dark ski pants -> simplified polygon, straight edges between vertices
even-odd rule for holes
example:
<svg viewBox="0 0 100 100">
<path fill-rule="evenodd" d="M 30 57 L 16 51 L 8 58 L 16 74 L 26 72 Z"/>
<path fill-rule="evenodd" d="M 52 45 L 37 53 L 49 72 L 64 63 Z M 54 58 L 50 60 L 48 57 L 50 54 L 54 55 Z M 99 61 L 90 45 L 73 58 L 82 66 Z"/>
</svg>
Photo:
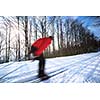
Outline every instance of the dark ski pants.
<svg viewBox="0 0 100 100">
<path fill-rule="evenodd" d="M 33 59 L 35 60 L 39 60 L 39 64 L 38 75 L 41 76 L 45 74 L 45 59 L 43 55 L 42 53 L 41 55 Z"/>
</svg>

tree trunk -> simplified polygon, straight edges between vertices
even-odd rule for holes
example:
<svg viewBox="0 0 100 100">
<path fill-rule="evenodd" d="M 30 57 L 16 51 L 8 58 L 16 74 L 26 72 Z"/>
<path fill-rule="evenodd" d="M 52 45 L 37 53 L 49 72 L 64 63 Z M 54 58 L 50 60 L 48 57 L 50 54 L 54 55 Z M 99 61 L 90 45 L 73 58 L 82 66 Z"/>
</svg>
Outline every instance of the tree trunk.
<svg viewBox="0 0 100 100">
<path fill-rule="evenodd" d="M 16 39 L 16 62 L 18 59 L 18 44 Z"/>
<path fill-rule="evenodd" d="M 36 41 L 38 37 L 37 36 L 37 28 L 36 17 L 33 16 L 33 20 L 34 28 L 35 39 Z M 31 24 L 33 23 L 30 23 L 30 29 L 32 25 Z"/>
<path fill-rule="evenodd" d="M 60 17 L 60 43 L 61 49 L 60 47 L 61 51 L 62 52 L 60 52 L 62 56 L 63 50 L 63 46 L 64 48 L 63 43 L 64 45 L 63 41 L 64 42 L 63 36 L 62 25 L 62 19 Z"/>
<path fill-rule="evenodd" d="M 28 55 L 28 16 L 25 16 L 25 60 L 28 60 L 29 56 Z"/>
<path fill-rule="evenodd" d="M 30 51 L 31 47 L 31 43 L 32 31 L 32 21 L 30 19 L 30 29 L 29 38 L 29 42 L 28 51 Z M 29 58 L 30 60 L 30 56 L 29 54 Z"/>
<path fill-rule="evenodd" d="M 60 50 L 60 46 L 59 35 L 59 26 L 58 19 L 56 25 L 57 23 L 57 38 L 58 46 L 58 50 Z"/>
<path fill-rule="evenodd" d="M 8 37 L 7 39 L 8 32 L 7 31 L 8 29 L 6 24 L 6 41 L 5 39 L 6 43 L 6 52 L 5 50 L 6 54 L 6 62 L 8 62 L 8 50 L 7 52 L 8 48 L 7 50 L 8 41 L 7 43 Z"/>
<path fill-rule="evenodd" d="M 46 33 L 47 30 L 46 29 L 47 24 L 46 17 L 45 15 L 44 17 L 44 36 L 46 37 L 47 34 Z"/>
<path fill-rule="evenodd" d="M 19 16 L 17 17 L 18 25 L 18 60 L 20 61 L 21 58 L 20 53 L 20 40 L 19 27 Z"/>
<path fill-rule="evenodd" d="M 8 40 L 9 38 L 8 43 L 8 62 L 10 59 L 10 43 L 11 31 L 11 22 L 9 25 L 9 35 Z"/>
<path fill-rule="evenodd" d="M 55 54 L 55 45 L 54 38 L 52 44 L 53 48 L 53 54 Z M 52 23 L 52 36 L 54 37 L 54 32 L 55 34 L 54 29 L 54 23 Z"/>
</svg>

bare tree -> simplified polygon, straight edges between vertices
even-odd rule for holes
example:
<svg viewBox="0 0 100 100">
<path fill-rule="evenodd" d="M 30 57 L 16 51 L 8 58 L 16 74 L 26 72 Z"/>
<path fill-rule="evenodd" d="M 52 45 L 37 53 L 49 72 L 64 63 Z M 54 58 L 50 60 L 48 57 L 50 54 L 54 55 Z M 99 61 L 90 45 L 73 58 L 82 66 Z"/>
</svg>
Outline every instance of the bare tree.
<svg viewBox="0 0 100 100">
<path fill-rule="evenodd" d="M 16 16 L 18 25 L 18 35 L 17 36 L 18 40 L 18 44 L 16 42 L 16 48 L 17 46 L 18 45 L 18 60 L 22 59 L 21 58 L 20 53 L 20 32 L 19 34 L 20 30 L 19 28 L 20 22 L 20 16 Z M 16 52 L 17 54 L 17 51 Z"/>
<path fill-rule="evenodd" d="M 36 18 L 37 17 L 33 16 L 33 25 L 35 37 L 35 40 L 37 40 L 38 36 L 37 31 L 39 30 L 37 28 L 38 26 L 36 22 Z"/>
<path fill-rule="evenodd" d="M 54 36 L 54 39 L 51 46 L 45 51 L 46 56 L 50 56 L 50 54 L 52 54 L 56 56 L 75 54 L 93 51 L 100 47 L 99 46 L 100 41 L 94 36 L 93 37 L 93 33 L 87 29 L 88 28 L 83 26 L 84 21 L 80 22 L 79 21 L 67 16 L 10 16 L 4 17 L 6 16 L 0 16 L 1 19 L 2 19 L 2 23 L 0 25 L 0 34 L 3 34 L 4 37 L 3 40 L 0 40 L 0 55 L 3 55 L 3 58 L 6 62 L 7 61 L 11 60 L 12 54 L 14 57 L 12 58 L 16 57 L 16 60 L 20 60 L 22 56 L 25 56 L 26 61 L 29 58 L 28 53 L 30 49 L 32 40 L 34 41 L 42 37 L 46 37 L 50 35 Z M 100 17 L 96 16 L 92 17 L 88 17 L 88 18 L 92 18 L 94 21 L 92 24 L 92 26 L 97 27 L 95 28 L 99 27 Z M 16 35 L 16 38 L 12 38 L 15 37 Z M 1 35 L 0 35 L 1 37 L 3 36 Z M 57 46 L 56 44 L 57 42 Z M 1 20 L 0 21 L 1 23 Z M 4 44 L 6 45 L 3 45 Z M 24 51 L 26 52 L 23 52 Z M 2 53 L 3 51 L 3 54 Z"/>
<path fill-rule="evenodd" d="M 31 44 L 32 32 L 32 21 L 31 18 L 29 23 L 30 25 L 29 37 L 28 44 L 28 53 L 31 48 Z M 29 54 L 29 58 L 30 60 L 30 56 Z"/>
<path fill-rule="evenodd" d="M 57 38 L 58 46 L 58 50 L 60 50 L 60 39 L 59 26 L 59 18 L 57 18 L 56 21 L 57 33 Z"/>
<path fill-rule="evenodd" d="M 51 30 L 52 36 L 54 37 L 55 33 L 54 22 L 51 24 L 52 29 Z M 55 54 L 55 42 L 54 41 L 56 40 L 53 39 L 52 45 L 54 54 Z"/>
<path fill-rule="evenodd" d="M 7 37 L 8 33 L 8 31 L 7 33 L 8 28 L 6 24 L 5 23 L 6 29 L 6 41 L 5 39 L 6 43 L 6 62 L 8 62 L 8 50 L 7 52 L 8 48 L 7 50 L 8 46 L 7 48 L 8 42 L 7 43 L 8 37 L 8 35 Z"/>
<path fill-rule="evenodd" d="M 11 23 L 9 21 L 9 30 L 8 43 L 8 62 L 10 59 L 10 52 L 11 54 L 10 50 L 11 52 L 10 47 L 11 39 L 10 41 L 11 37 Z"/>
<path fill-rule="evenodd" d="M 28 58 L 27 54 L 28 55 L 29 48 L 28 47 L 28 16 L 25 16 L 25 31 L 24 29 L 25 33 L 25 60 L 29 59 Z"/>
</svg>

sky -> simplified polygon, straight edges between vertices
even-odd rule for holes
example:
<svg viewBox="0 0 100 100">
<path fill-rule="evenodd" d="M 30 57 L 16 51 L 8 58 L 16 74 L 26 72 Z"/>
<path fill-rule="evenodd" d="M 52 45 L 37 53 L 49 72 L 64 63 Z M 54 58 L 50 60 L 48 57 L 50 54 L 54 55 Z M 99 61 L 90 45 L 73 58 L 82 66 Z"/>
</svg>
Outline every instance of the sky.
<svg viewBox="0 0 100 100">
<path fill-rule="evenodd" d="M 94 16 L 73 16 L 73 18 L 77 19 L 81 22 L 83 23 L 84 27 L 87 27 L 90 31 L 94 33 L 94 35 L 100 38 L 100 26 L 97 27 L 95 26 L 94 25 L 97 20 L 95 20 Z M 99 24 L 100 22 L 100 18 L 98 18 Z"/>
<path fill-rule="evenodd" d="M 97 16 L 60 16 L 64 19 L 66 19 L 66 17 L 71 18 L 75 20 L 78 20 L 80 22 L 78 23 L 83 23 L 83 26 L 88 29 L 92 32 L 93 32 L 96 37 L 100 38 L 100 25 L 99 27 L 100 23 L 100 18 L 96 19 L 94 18 Z M 99 24 L 96 28 L 95 24 Z"/>
</svg>

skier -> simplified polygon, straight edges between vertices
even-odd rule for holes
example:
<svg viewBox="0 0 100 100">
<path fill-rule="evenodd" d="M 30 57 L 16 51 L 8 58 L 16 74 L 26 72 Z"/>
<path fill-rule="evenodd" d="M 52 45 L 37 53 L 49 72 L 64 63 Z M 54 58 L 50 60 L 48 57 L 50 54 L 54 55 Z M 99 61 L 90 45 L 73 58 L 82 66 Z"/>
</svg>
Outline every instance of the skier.
<svg viewBox="0 0 100 100">
<path fill-rule="evenodd" d="M 33 56 L 36 56 L 33 58 L 33 62 L 35 60 L 39 60 L 39 64 L 38 75 L 39 78 L 43 79 L 47 78 L 46 79 L 50 77 L 45 73 L 45 59 L 43 55 L 43 51 L 50 45 L 52 40 L 53 40 L 53 36 L 51 36 L 47 37 L 41 38 L 37 40 L 32 44 L 30 53 L 28 54 L 31 54 L 32 52 Z"/>
</svg>

